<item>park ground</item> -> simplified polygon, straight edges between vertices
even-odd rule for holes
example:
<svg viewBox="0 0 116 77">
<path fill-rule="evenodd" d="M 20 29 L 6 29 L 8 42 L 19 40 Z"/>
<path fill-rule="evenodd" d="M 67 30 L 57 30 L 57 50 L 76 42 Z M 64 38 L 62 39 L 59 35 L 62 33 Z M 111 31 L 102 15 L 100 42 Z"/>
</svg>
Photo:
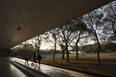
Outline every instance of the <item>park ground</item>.
<svg viewBox="0 0 116 77">
<path fill-rule="evenodd" d="M 102 63 L 98 63 L 97 60 L 97 54 L 80 54 L 79 59 L 80 60 L 76 60 L 74 54 L 71 56 L 70 57 L 70 61 L 68 64 L 66 58 L 64 60 L 59 57 L 56 58 L 54 62 L 52 58 L 48 58 L 42 59 L 42 63 L 45 64 L 58 67 L 67 69 L 71 70 L 78 71 L 86 73 L 94 74 L 98 74 L 114 77 L 116 77 L 116 53 L 102 53 L 100 54 L 101 62 Z"/>
</svg>

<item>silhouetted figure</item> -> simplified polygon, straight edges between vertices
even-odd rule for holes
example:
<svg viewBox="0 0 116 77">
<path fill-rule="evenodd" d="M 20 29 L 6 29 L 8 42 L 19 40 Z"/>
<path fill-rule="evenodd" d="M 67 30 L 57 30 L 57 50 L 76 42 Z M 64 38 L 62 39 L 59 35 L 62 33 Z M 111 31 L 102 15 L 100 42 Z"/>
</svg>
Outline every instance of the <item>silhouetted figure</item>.
<svg viewBox="0 0 116 77">
<path fill-rule="evenodd" d="M 41 60 L 42 58 L 40 54 L 38 54 L 38 62 L 40 66 Z"/>
<path fill-rule="evenodd" d="M 28 60 L 28 54 L 26 52 L 25 57 L 25 66 L 26 64 L 29 65 Z"/>
</svg>

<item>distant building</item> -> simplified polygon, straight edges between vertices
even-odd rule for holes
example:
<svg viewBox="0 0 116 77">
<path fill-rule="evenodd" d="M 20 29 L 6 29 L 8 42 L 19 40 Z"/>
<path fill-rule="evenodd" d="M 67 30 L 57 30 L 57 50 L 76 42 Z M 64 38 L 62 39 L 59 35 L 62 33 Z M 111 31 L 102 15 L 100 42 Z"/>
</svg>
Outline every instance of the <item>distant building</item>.
<svg viewBox="0 0 116 77">
<path fill-rule="evenodd" d="M 70 51 L 72 50 L 68 51 L 72 54 L 75 54 L 77 52 L 75 51 Z M 85 51 L 79 50 L 78 53 L 85 53 Z"/>
<path fill-rule="evenodd" d="M 85 53 L 85 51 L 78 51 L 78 53 Z"/>
</svg>

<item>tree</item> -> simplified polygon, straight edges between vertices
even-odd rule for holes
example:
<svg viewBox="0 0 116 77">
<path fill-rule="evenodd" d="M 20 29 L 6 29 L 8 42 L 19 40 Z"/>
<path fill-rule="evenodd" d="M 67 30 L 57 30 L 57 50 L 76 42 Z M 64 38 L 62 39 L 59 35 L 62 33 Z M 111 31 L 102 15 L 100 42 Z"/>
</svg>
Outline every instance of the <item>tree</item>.
<svg viewBox="0 0 116 77">
<path fill-rule="evenodd" d="M 56 48 L 57 40 L 57 36 L 58 28 L 54 28 L 56 29 L 53 29 L 47 32 L 49 38 L 49 42 L 50 41 L 54 44 L 54 46 L 53 59 L 54 62 L 55 60 Z M 50 35 L 51 35 L 51 36 L 50 37 Z M 50 39 L 50 38 L 51 38 L 52 39 Z"/>
<path fill-rule="evenodd" d="M 92 44 L 83 46 L 82 45 L 82 50 L 86 51 L 88 53 L 96 53 L 98 48 L 97 45 L 97 43 Z"/>
<path fill-rule="evenodd" d="M 61 49 L 62 53 L 62 59 L 66 58 L 64 57 L 65 55 L 66 47 L 64 38 L 62 34 L 62 30 L 64 30 L 60 27 L 58 27 L 57 36 L 58 34 L 57 39 L 58 44 Z"/>
<path fill-rule="evenodd" d="M 98 46 L 98 50 L 97 55 L 98 63 L 100 63 L 100 55 L 99 55 L 101 51 L 100 41 L 98 35 L 100 33 L 96 32 L 99 30 L 99 32 L 101 28 L 99 27 L 103 24 L 101 23 L 103 15 L 100 9 L 99 9 L 92 11 L 92 12 L 87 14 L 84 16 L 84 20 L 87 25 L 89 25 L 89 27 L 92 31 L 92 32 L 94 35 L 96 39 Z"/>
<path fill-rule="evenodd" d="M 105 46 L 107 52 L 111 52 L 116 51 L 116 43 L 110 42 L 111 43 L 107 43 Z"/>
<path fill-rule="evenodd" d="M 64 47 L 66 46 L 61 43 L 60 46 L 62 50 L 62 59 L 66 59 L 63 57 L 65 56 L 65 52 L 64 52 L 66 47 Z"/>
<path fill-rule="evenodd" d="M 42 39 L 42 35 L 41 35 L 34 37 L 32 40 L 32 41 L 34 45 L 35 49 L 37 49 L 37 53 L 40 54 L 40 52 L 41 42 L 43 38 Z"/>
<path fill-rule="evenodd" d="M 104 13 L 106 13 L 106 15 L 104 19 L 104 25 L 105 23 L 103 31 L 105 35 L 106 33 L 109 37 L 110 36 L 108 40 L 110 39 L 111 40 L 116 40 L 116 6 L 112 6 L 115 5 L 116 5 L 116 1 L 113 2 L 108 5 L 104 7 Z"/>
<path fill-rule="evenodd" d="M 72 25 L 70 23 L 70 22 L 66 24 L 61 26 L 58 28 L 60 32 L 59 31 L 60 34 L 59 35 L 62 39 L 64 41 L 65 45 L 66 48 L 65 48 L 67 55 L 67 62 L 69 62 L 69 52 L 68 48 L 73 40 L 74 40 L 73 36 Z"/>
<path fill-rule="evenodd" d="M 73 26 L 73 32 L 75 36 L 76 41 L 75 46 L 76 44 L 75 48 L 76 46 L 76 51 L 77 55 L 76 56 L 76 60 L 78 60 L 78 54 L 79 56 L 78 49 L 78 45 L 79 41 L 83 38 L 88 37 L 88 33 L 86 32 L 89 32 L 89 28 L 88 30 L 87 27 L 85 23 L 84 24 L 81 17 L 79 18 L 78 18 L 74 20 L 73 21 L 74 25 Z"/>
</svg>

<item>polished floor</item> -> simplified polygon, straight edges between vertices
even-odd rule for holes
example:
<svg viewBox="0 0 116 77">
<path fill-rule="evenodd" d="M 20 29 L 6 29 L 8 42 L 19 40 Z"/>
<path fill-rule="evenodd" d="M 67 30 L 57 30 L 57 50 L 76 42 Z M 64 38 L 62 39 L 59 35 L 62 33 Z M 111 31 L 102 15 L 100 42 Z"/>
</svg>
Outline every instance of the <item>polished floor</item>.
<svg viewBox="0 0 116 77">
<path fill-rule="evenodd" d="M 50 66 L 42 64 L 40 65 L 35 66 L 37 65 L 31 65 L 31 63 L 33 62 L 29 61 L 29 66 L 26 65 L 26 67 L 28 67 L 40 72 L 41 72 L 51 77 L 97 77 L 92 75 L 79 72 L 77 72 L 73 71 L 60 68 Z M 16 58 L 11 58 L 11 60 L 19 63 L 23 65 L 25 65 L 25 60 Z"/>
<path fill-rule="evenodd" d="M 25 60 L 11 57 L 0 57 L 0 77 L 97 77 L 89 74 L 87 74 L 73 71 L 60 68 L 50 66 L 42 64 L 40 65 L 32 65 L 32 62 L 29 61 L 29 66 L 25 65 Z M 25 74 L 23 70 L 23 72 L 16 67 L 15 66 L 15 65 L 11 63 L 14 62 L 16 63 L 14 64 L 19 64 L 19 65 L 24 67 L 21 67 L 31 75 L 26 74 Z M 29 76 L 32 75 L 33 73 L 33 76 Z M 36 70 L 37 72 L 34 71 Z M 11 60 L 12 62 L 10 62 Z"/>
<path fill-rule="evenodd" d="M 0 77 L 28 77 L 28 76 L 24 74 L 24 73 L 19 70 L 9 62 L 8 58 L 6 58 L 0 57 Z"/>
</svg>

